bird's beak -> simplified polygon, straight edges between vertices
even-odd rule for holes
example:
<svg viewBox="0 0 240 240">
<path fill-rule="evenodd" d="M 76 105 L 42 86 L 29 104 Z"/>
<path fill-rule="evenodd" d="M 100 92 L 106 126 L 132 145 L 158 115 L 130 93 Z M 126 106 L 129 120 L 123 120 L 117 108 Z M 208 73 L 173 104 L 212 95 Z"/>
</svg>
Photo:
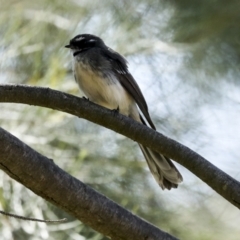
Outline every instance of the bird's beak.
<svg viewBox="0 0 240 240">
<path fill-rule="evenodd" d="M 71 48 L 71 47 L 70 43 L 69 45 L 66 45 L 65 48 Z"/>
</svg>

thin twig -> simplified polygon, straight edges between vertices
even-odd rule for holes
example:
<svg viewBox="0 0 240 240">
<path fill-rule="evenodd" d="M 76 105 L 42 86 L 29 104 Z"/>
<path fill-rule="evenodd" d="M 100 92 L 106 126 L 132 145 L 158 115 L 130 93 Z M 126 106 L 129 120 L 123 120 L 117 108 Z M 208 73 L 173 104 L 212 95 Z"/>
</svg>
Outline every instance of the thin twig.
<svg viewBox="0 0 240 240">
<path fill-rule="evenodd" d="M 0 214 L 15 218 L 28 221 L 34 221 L 38 222 L 51 223 L 55 223 L 66 222 L 67 220 L 67 218 L 65 218 L 57 220 L 45 220 L 33 218 L 21 216 L 14 214 L 10 213 L 0 210 Z"/>
</svg>

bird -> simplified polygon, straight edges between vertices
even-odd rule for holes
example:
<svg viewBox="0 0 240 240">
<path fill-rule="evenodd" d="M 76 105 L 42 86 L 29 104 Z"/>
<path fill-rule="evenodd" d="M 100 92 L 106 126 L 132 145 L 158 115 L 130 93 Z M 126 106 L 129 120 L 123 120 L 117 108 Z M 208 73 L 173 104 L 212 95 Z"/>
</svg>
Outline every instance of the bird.
<svg viewBox="0 0 240 240">
<path fill-rule="evenodd" d="M 119 111 L 120 113 L 129 117 L 140 123 L 147 125 L 146 121 L 152 129 L 157 130 L 149 114 L 146 101 L 137 83 L 131 74 L 128 69 L 128 62 L 123 56 L 106 45 L 100 37 L 90 34 L 79 34 L 70 40 L 69 43 L 65 47 L 70 49 L 73 57 L 72 66 L 75 80 L 79 87 L 87 98 L 91 101 L 106 108 Z M 171 160 L 167 157 L 149 148 L 139 144 L 141 150 L 145 158 L 150 171 L 157 182 L 162 189 L 166 189 L 177 188 L 179 183 L 183 181 L 182 176 Z"/>
</svg>

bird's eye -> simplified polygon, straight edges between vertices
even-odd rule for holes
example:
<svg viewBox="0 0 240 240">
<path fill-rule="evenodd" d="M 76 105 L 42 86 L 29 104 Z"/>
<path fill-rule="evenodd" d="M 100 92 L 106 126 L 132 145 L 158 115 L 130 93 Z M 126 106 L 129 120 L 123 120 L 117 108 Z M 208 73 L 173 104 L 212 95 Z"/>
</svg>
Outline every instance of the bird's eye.
<svg viewBox="0 0 240 240">
<path fill-rule="evenodd" d="M 89 42 L 95 42 L 97 40 L 94 39 L 90 39 Z"/>
</svg>

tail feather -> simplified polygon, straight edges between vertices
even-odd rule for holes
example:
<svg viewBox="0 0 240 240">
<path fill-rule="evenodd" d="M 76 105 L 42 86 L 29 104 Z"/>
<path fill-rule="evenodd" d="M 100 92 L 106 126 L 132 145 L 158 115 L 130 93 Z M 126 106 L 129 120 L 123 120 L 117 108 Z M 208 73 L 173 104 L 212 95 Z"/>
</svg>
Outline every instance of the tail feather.
<svg viewBox="0 0 240 240">
<path fill-rule="evenodd" d="M 177 188 L 179 183 L 183 181 L 183 179 L 180 173 L 175 166 L 171 160 L 163 155 L 140 144 L 139 145 L 147 162 L 149 168 L 151 172 L 155 179 L 163 190 L 165 189 L 165 188 L 169 190 L 172 188 Z M 128 115 L 137 121 L 147 126 L 146 122 L 138 111 L 136 105 L 134 105 L 130 115 Z M 152 122 L 152 120 L 149 124 L 154 130 L 156 129 Z"/>
<path fill-rule="evenodd" d="M 163 190 L 166 188 L 169 190 L 172 188 L 177 188 L 179 183 L 182 182 L 183 179 L 180 173 L 172 162 L 171 160 L 155 151 L 152 150 L 146 147 L 139 144 L 140 147 L 145 157 L 150 170 L 156 180 Z"/>
</svg>

